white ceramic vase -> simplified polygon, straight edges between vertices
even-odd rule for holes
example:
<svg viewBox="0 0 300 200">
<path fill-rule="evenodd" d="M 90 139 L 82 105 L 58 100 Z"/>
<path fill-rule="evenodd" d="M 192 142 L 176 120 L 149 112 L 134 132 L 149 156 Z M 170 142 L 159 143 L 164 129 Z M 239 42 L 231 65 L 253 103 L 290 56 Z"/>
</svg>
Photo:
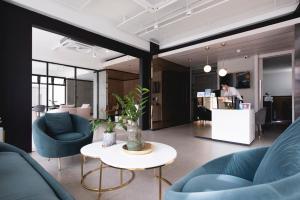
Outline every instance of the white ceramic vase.
<svg viewBox="0 0 300 200">
<path fill-rule="evenodd" d="M 103 138 L 102 143 L 103 147 L 108 147 L 113 145 L 116 144 L 116 134 L 115 132 L 109 133 L 105 133 L 104 131 L 103 136 Z"/>
</svg>

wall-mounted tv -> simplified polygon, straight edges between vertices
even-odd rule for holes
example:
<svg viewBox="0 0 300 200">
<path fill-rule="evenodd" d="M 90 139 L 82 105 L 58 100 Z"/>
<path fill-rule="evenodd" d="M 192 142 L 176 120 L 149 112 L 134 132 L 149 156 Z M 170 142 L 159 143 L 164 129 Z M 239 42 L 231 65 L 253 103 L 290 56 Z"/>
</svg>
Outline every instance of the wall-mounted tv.
<svg viewBox="0 0 300 200">
<path fill-rule="evenodd" d="M 244 72 L 230 73 L 223 77 L 220 77 L 220 83 L 225 82 L 227 82 L 229 85 L 230 86 L 240 89 L 245 88 L 250 88 L 250 71 L 248 71 Z"/>
</svg>

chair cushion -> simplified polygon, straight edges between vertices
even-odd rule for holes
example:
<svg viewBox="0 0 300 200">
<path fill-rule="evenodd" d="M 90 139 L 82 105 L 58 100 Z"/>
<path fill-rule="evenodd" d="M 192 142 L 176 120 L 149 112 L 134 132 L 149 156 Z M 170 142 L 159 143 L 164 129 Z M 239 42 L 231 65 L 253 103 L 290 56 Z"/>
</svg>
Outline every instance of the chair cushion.
<svg viewBox="0 0 300 200">
<path fill-rule="evenodd" d="M 34 199 L 57 200 L 59 199 L 51 188 L 48 184 L 38 172 L 19 154 L 15 152 L 0 152 L 0 163 L 1 161 L 0 170 L 0 199 L 5 199 L 9 200 L 18 199 Z"/>
<path fill-rule="evenodd" d="M 293 175 L 300 172 L 300 117 L 295 122 L 288 127 L 274 142 L 270 148 L 269 148 L 261 162 L 255 174 L 253 181 L 254 184 L 261 184 L 271 182 Z"/>
<path fill-rule="evenodd" d="M 244 187 L 252 185 L 252 182 L 248 181 L 248 180 L 233 176 L 229 175 L 221 174 L 206 174 L 208 175 L 203 175 L 197 176 L 189 180 L 184 186 L 182 190 L 182 192 L 197 192 L 216 191 Z"/>
<path fill-rule="evenodd" d="M 58 140 L 67 141 L 76 140 L 82 138 L 84 135 L 82 133 L 76 132 L 72 132 L 70 133 L 65 133 L 54 136 L 54 139 Z"/>
<path fill-rule="evenodd" d="M 60 113 L 46 113 L 45 116 L 45 120 L 47 128 L 52 136 L 55 136 L 60 134 L 65 133 L 73 132 L 73 127 L 71 117 L 69 113 L 67 112 L 64 112 Z"/>
</svg>

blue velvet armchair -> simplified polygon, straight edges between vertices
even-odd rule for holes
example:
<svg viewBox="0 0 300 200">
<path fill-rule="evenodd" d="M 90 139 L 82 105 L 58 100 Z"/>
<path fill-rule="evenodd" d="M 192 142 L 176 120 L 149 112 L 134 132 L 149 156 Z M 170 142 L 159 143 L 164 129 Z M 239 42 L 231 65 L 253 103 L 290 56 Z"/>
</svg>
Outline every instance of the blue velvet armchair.
<svg viewBox="0 0 300 200">
<path fill-rule="evenodd" d="M 287 129 L 276 140 L 270 147 L 259 148 L 232 154 L 216 159 L 193 171 L 178 181 L 165 192 L 165 200 L 255 200 L 293 200 L 300 199 L 300 118 Z"/>
<path fill-rule="evenodd" d="M 74 200 L 74 198 L 46 171 L 29 155 L 25 152 L 18 148 L 11 145 L 0 142 L 0 185 L 0 199 L 14 199 L 31 200 L 35 199 L 52 200 Z"/>
<path fill-rule="evenodd" d="M 84 146 L 91 143 L 93 138 L 93 133 L 89 121 L 81 117 L 76 115 L 70 114 L 72 126 L 72 131 L 66 132 L 58 135 L 54 135 L 50 133 L 47 124 L 46 120 L 44 116 L 36 120 L 33 124 L 33 138 L 36 149 L 39 154 L 45 157 L 52 158 L 58 158 L 75 155 L 80 153 L 80 149 Z M 57 124 L 58 123 L 62 123 L 60 125 L 64 126 L 64 121 L 58 120 Z M 50 114 L 55 117 L 56 114 Z"/>
</svg>

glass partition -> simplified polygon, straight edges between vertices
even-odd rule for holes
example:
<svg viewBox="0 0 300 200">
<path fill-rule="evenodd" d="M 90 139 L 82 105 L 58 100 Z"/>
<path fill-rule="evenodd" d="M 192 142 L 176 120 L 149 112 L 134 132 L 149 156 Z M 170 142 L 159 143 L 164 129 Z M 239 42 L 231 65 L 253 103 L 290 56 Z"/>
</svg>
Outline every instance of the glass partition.
<svg viewBox="0 0 300 200">
<path fill-rule="evenodd" d="M 97 95 L 96 89 L 97 79 L 96 75 L 93 70 L 89 70 L 78 68 L 77 67 L 76 76 L 77 74 L 76 91 L 76 106 L 79 107 L 83 108 L 82 110 L 83 112 L 85 108 L 86 115 L 87 115 L 89 111 L 89 115 L 91 115 L 94 109 L 94 104 L 97 100 L 96 93 Z"/>
<path fill-rule="evenodd" d="M 75 79 L 75 68 L 57 64 L 53 64 L 49 63 L 48 74 L 49 78 L 48 79 L 49 88 L 48 93 L 48 97 L 49 109 L 52 109 L 57 108 L 61 105 L 74 105 L 75 103 L 75 96 L 74 94 L 75 88 L 72 83 L 70 86 L 68 79 L 69 80 L 74 81 Z"/>
<path fill-rule="evenodd" d="M 32 61 L 32 103 L 32 107 L 34 107 L 38 105 L 42 105 L 46 106 L 47 102 L 46 101 L 46 95 L 45 86 L 47 85 L 43 85 L 41 84 L 46 84 L 47 66 L 47 64 L 43 62 Z"/>
<path fill-rule="evenodd" d="M 34 107 L 38 105 L 45 105 L 46 111 L 59 108 L 62 105 L 67 105 L 73 107 L 80 107 L 80 109 L 76 109 L 81 113 L 78 114 L 88 117 L 97 112 L 96 104 L 97 100 L 97 78 L 96 74 L 94 70 L 85 69 L 77 67 L 63 65 L 40 61 L 32 61 L 32 106 Z"/>
</svg>

